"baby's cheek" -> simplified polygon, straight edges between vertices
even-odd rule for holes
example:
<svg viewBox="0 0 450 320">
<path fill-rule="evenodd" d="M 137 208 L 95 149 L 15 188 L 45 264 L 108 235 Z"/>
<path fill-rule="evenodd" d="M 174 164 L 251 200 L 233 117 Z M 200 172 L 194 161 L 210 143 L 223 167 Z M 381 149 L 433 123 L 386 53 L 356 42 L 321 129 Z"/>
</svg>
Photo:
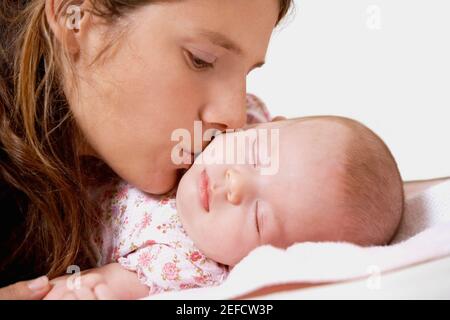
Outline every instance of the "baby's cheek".
<svg viewBox="0 0 450 320">
<path fill-rule="evenodd" d="M 227 265 L 231 265 L 233 266 L 237 264 L 243 259 L 247 256 L 255 249 L 259 247 L 260 245 L 259 243 L 255 242 L 255 239 L 251 236 L 246 236 L 239 244 L 235 245 L 234 244 L 231 250 L 230 248 L 230 263 Z"/>
</svg>

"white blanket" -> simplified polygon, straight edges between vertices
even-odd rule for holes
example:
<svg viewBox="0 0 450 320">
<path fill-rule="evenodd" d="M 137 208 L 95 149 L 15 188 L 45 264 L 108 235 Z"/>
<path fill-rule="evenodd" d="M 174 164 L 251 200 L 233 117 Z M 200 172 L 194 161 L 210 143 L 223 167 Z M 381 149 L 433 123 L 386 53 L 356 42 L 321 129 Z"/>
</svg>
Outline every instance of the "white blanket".
<svg viewBox="0 0 450 320">
<path fill-rule="evenodd" d="M 239 297 L 259 289 L 275 285 L 296 283 L 307 284 L 324 284 L 372 277 L 384 273 L 397 270 L 450 255 L 450 180 L 431 188 L 407 200 L 405 213 L 396 236 L 391 246 L 365 248 L 346 243 L 303 243 L 294 245 L 287 249 L 283 250 L 268 246 L 258 248 L 251 253 L 234 268 L 225 282 L 218 287 L 188 290 L 177 292 L 171 292 L 149 297 L 149 299 L 226 299 Z"/>
<path fill-rule="evenodd" d="M 399 243 L 430 227 L 450 221 L 450 180 L 448 180 L 428 189 L 423 192 L 406 199 L 405 210 L 400 226 L 392 243 Z"/>
</svg>

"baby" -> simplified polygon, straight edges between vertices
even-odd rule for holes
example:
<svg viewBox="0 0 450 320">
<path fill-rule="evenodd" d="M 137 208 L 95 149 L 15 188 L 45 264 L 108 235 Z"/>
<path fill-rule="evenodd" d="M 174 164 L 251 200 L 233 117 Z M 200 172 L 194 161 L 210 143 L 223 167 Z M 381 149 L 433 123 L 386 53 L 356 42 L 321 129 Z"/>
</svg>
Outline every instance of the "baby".
<svg viewBox="0 0 450 320">
<path fill-rule="evenodd" d="M 230 269 L 257 247 L 266 244 L 284 248 L 299 242 L 345 241 L 364 246 L 388 244 L 397 229 L 403 209 L 403 191 L 402 182 L 395 160 L 382 140 L 360 123 L 340 117 L 310 117 L 254 125 L 243 131 L 219 135 L 210 144 L 181 179 L 176 193 L 158 197 L 145 194 L 123 182 L 119 183 L 111 193 L 105 195 L 102 207 L 105 215 L 105 225 L 102 235 L 97 239 L 100 249 L 99 268 L 84 271 L 79 279 L 63 277 L 54 280 L 54 287 L 46 299 L 87 299 L 96 298 L 135 299 L 163 291 L 218 285 L 225 279 Z M 226 161 L 230 148 L 226 143 L 245 134 L 250 138 L 245 148 L 234 145 L 233 150 L 244 159 L 244 163 Z M 278 135 L 269 137 L 264 148 L 259 134 L 249 135 L 250 130 L 277 130 Z M 276 158 L 277 162 L 276 171 L 264 171 Z"/>
</svg>

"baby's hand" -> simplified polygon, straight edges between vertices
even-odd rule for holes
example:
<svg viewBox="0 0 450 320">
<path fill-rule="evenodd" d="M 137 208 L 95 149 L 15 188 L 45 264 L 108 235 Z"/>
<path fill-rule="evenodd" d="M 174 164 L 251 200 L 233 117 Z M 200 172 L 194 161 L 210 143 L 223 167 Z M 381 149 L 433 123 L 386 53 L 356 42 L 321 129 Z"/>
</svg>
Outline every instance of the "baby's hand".
<svg viewBox="0 0 450 320">
<path fill-rule="evenodd" d="M 96 272 L 97 269 L 91 269 L 85 273 L 59 277 L 54 279 L 50 283 L 54 286 L 44 298 L 44 300 L 102 300 L 117 299 L 110 288 L 108 286 L 104 275 L 100 272 Z"/>
<path fill-rule="evenodd" d="M 276 117 L 272 118 L 271 122 L 282 121 L 286 120 L 288 119 L 284 116 L 274 116 Z"/>
</svg>

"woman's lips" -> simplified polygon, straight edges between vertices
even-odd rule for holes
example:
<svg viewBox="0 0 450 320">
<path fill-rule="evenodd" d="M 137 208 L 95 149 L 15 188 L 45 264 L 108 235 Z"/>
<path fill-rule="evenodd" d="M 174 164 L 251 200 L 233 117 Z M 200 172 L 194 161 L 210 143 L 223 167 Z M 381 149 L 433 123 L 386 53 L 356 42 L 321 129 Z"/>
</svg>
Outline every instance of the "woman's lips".
<svg viewBox="0 0 450 320">
<path fill-rule="evenodd" d="M 205 169 L 201 172 L 199 186 L 201 204 L 208 213 L 209 211 L 209 178 Z"/>
</svg>

